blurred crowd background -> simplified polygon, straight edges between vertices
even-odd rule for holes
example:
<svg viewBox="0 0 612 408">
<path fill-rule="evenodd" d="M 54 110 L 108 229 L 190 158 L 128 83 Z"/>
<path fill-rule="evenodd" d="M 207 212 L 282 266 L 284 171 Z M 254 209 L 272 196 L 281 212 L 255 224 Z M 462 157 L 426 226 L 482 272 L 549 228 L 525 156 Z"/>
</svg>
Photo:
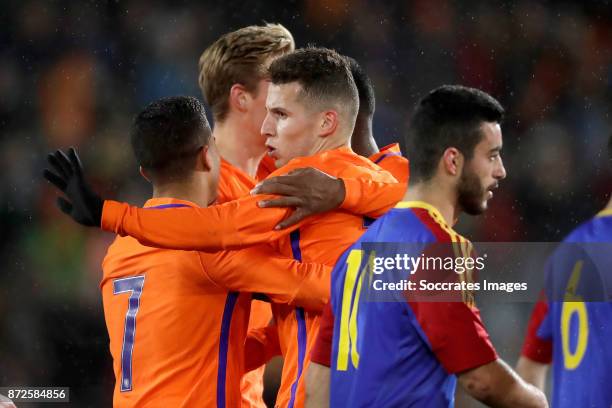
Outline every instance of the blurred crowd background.
<svg viewBox="0 0 612 408">
<path fill-rule="evenodd" d="M 506 108 L 503 157 L 508 173 L 484 217 L 463 219 L 456 229 L 474 241 L 555 241 L 603 207 L 612 188 L 605 147 L 612 128 L 612 4 L 608 1 L 491 2 L 438 0 L 372 1 L 321 0 L 272 2 L 206 1 L 93 1 L 3 1 L 0 7 L 0 182 L 0 385 L 71 386 L 71 406 L 110 407 L 114 382 L 99 293 L 100 263 L 112 235 L 76 226 L 55 207 L 55 192 L 40 178 L 47 151 L 77 145 L 90 178 L 105 196 L 142 204 L 150 192 L 146 183 L 141 180 L 129 146 L 128 131 L 132 116 L 146 104 L 159 97 L 180 94 L 202 96 L 197 85 L 197 61 L 202 51 L 221 34 L 247 25 L 279 21 L 293 33 L 298 46 L 314 44 L 331 47 L 358 60 L 371 76 L 376 93 L 375 135 L 380 146 L 402 140 L 414 103 L 430 89 L 451 82 L 480 88 L 497 97 Z M 515 304 L 484 311 L 485 320 L 501 355 L 514 365 L 531 304 Z M 458 407 L 478 406 L 461 398 Z"/>
</svg>

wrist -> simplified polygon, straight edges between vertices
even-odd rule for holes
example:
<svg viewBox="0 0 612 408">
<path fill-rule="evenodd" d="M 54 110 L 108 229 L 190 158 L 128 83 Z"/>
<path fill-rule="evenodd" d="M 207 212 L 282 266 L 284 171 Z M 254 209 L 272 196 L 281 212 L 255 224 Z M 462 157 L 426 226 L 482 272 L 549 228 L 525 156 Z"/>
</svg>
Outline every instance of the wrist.
<svg viewBox="0 0 612 408">
<path fill-rule="evenodd" d="M 359 181 L 355 179 L 350 179 L 338 178 L 342 183 L 342 192 L 343 200 L 340 204 L 339 208 L 346 210 L 350 210 L 356 207 L 361 199 L 360 188 L 361 186 Z"/>
</svg>

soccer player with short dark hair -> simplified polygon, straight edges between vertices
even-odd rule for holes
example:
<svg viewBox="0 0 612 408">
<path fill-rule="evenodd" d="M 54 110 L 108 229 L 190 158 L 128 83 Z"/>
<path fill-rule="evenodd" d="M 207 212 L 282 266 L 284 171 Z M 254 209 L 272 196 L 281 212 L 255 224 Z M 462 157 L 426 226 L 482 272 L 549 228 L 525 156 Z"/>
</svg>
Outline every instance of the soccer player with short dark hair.
<svg viewBox="0 0 612 408">
<path fill-rule="evenodd" d="M 462 248 L 468 248 L 470 243 L 451 228 L 458 216 L 463 212 L 475 215 L 485 211 L 493 190 L 506 175 L 500 154 L 502 143 L 500 124 L 504 111 L 495 99 L 480 90 L 459 86 L 443 86 L 433 91 L 420 101 L 411 120 L 407 143 L 411 159 L 411 185 L 402 202 L 374 223 L 362 237 L 339 260 L 332 273 L 331 313 L 324 315 L 323 320 L 335 319 L 331 355 L 328 342 L 319 340 L 313 351 L 313 366 L 309 372 L 307 401 L 309 406 L 394 407 L 398 406 L 453 407 L 457 380 L 470 395 L 487 404 L 498 407 L 547 407 L 544 394 L 520 379 L 498 356 L 490 341 L 477 309 L 468 302 L 414 302 L 403 297 L 397 302 L 368 301 L 365 294 L 368 283 L 366 243 L 388 243 L 423 244 L 440 243 L 457 244 Z M 325 392 L 329 378 L 330 400 Z"/>
<path fill-rule="evenodd" d="M 351 140 L 351 148 L 358 154 L 365 157 L 369 157 L 371 161 L 379 165 L 394 175 L 399 182 L 404 183 L 408 183 L 409 171 L 408 160 L 402 156 L 398 143 L 391 144 L 379 149 L 373 134 L 373 119 L 375 111 L 375 95 L 372 83 L 364 68 L 352 57 L 345 56 L 358 91 L 359 99 L 359 108 L 357 117 Z"/>
<path fill-rule="evenodd" d="M 147 247 L 130 237 L 118 237 L 109 248 L 103 263 L 102 296 L 116 381 L 113 400 L 115 407 L 156 406 L 238 406 L 242 403 L 240 381 L 244 373 L 244 347 L 250 310 L 251 292 L 264 293 L 273 301 L 298 305 L 320 312 L 328 297 L 328 288 L 320 283 L 329 276 L 329 268 L 319 264 L 300 263 L 288 257 L 282 257 L 269 246 L 256 246 L 236 251 L 209 252 L 179 251 Z M 142 174 L 153 185 L 153 196 L 145 203 L 146 211 L 151 212 L 205 207 L 215 201 L 219 174 L 219 158 L 203 108 L 197 99 L 190 97 L 170 97 L 153 102 L 136 116 L 131 132 L 132 146 Z M 72 149 L 67 157 L 59 151 L 49 157 L 56 173 L 47 172 L 46 176 L 55 184 L 65 188 L 69 173 L 81 171 L 76 154 Z M 70 211 L 72 204 L 60 198 L 63 210 Z"/>
<path fill-rule="evenodd" d="M 612 264 L 612 254 L 609 246 L 612 241 L 612 197 L 606 207 L 593 218 L 583 223 L 567 236 L 548 264 L 546 282 L 553 283 L 545 288 L 543 297 L 535 306 L 528 327 L 522 351 L 516 369 L 523 378 L 543 390 L 549 365 L 553 363 L 553 391 L 552 406 L 560 408 L 573 407 L 612 407 L 612 389 L 609 382 L 612 377 L 612 303 L 593 292 L 610 293 L 611 286 L 609 278 Z M 612 133 L 608 143 L 609 168 L 612 169 Z M 596 244 L 606 242 L 606 246 Z M 558 293 L 563 293 L 562 300 Z"/>
<path fill-rule="evenodd" d="M 379 152 L 379 149 L 373 136 L 372 129 L 373 118 L 375 111 L 375 95 L 373 86 L 369 77 L 363 67 L 352 57 L 345 56 L 359 95 L 359 109 L 351 141 L 351 147 L 357 153 L 365 157 L 369 157 Z"/>
</svg>

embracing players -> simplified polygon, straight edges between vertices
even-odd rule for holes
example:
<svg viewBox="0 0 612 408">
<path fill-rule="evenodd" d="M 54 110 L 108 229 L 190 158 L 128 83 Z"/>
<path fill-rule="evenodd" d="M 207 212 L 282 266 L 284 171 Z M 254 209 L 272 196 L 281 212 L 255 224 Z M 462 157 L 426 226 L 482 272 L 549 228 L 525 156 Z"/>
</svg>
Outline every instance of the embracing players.
<svg viewBox="0 0 612 408">
<path fill-rule="evenodd" d="M 240 251 L 204 252 L 163 250 L 144 246 L 129 237 L 118 237 L 110 247 L 104 260 L 101 286 L 106 324 L 108 329 L 116 379 L 114 407 L 151 406 L 236 406 L 240 404 L 240 380 L 244 372 L 244 347 L 252 292 L 265 293 L 272 301 L 296 304 L 315 311 L 321 310 L 328 297 L 328 268 L 284 258 L 268 246 L 251 247 Z M 175 97 L 159 100 L 149 105 L 136 117 L 132 131 L 132 145 L 143 176 L 153 184 L 153 196 L 145 205 L 147 211 L 164 211 L 174 208 L 206 207 L 216 199 L 219 171 L 219 158 L 202 106 L 195 98 Z M 49 157 L 55 173 L 47 172 L 47 177 L 58 185 L 69 188 L 64 179 L 81 170 L 76 153 L 72 149 L 67 156 L 59 151 Z M 65 208 L 71 204 L 60 201 Z"/>
<path fill-rule="evenodd" d="M 331 201 L 328 209 L 337 206 L 344 197 L 343 208 L 350 211 L 356 206 L 363 210 L 370 206 L 376 210 L 393 205 L 403 194 L 405 186 L 370 161 L 355 154 L 348 147 L 358 109 L 357 91 L 345 59 L 333 51 L 325 49 L 305 49 L 281 57 L 274 61 L 269 70 L 271 82 L 267 99 L 267 115 L 261 130 L 267 137 L 267 145 L 278 166 L 286 165 L 274 173 L 281 175 L 297 168 L 310 166 L 346 180 L 338 180 L 343 193 L 339 202 Z M 141 210 L 108 201 L 105 207 L 103 225 L 123 235 L 128 231 L 145 244 L 167 248 L 211 250 L 249 246 L 258 243 L 275 241 L 279 251 L 300 261 L 316 259 L 318 263 L 333 265 L 342 252 L 357 239 L 364 229 L 364 218 L 344 211 L 335 211 L 308 219 L 290 230 L 274 231 L 273 227 L 287 215 L 288 209 L 260 209 L 256 203 L 263 197 L 249 197 L 208 208 L 169 208 L 162 211 Z M 274 304 L 275 317 L 279 330 L 279 339 L 285 361 L 277 406 L 302 406 L 304 397 L 303 375 L 309 363 L 309 355 L 318 327 L 318 314 L 302 309 Z M 88 225 L 97 225 L 101 212 L 100 202 L 95 201 L 79 176 L 71 173 L 64 184 L 56 183 L 72 200 L 72 207 L 63 209 L 79 221 Z M 362 202 L 364 191 L 385 190 L 384 202 Z"/>
</svg>

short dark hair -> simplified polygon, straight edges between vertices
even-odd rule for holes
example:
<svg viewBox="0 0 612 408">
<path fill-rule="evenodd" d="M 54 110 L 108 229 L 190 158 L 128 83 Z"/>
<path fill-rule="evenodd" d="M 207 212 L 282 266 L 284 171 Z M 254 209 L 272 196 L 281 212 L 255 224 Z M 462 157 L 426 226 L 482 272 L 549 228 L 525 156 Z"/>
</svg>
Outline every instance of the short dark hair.
<svg viewBox="0 0 612 408">
<path fill-rule="evenodd" d="M 450 147 L 456 147 L 469 161 L 473 154 L 474 147 L 480 142 L 482 135 L 480 127 L 483 122 L 494 122 L 501 123 L 504 115 L 504 109 L 496 99 L 481 90 L 457 85 L 444 85 L 434 90 L 419 101 L 411 119 L 406 139 L 407 154 L 410 159 L 410 172 L 411 182 L 417 182 L 426 181 L 434 175 L 440 159 L 444 151 Z"/>
<path fill-rule="evenodd" d="M 358 92 L 354 81 L 345 58 L 333 50 L 319 47 L 310 47 L 300 49 L 282 56 L 273 61 L 269 69 L 269 75 L 272 83 L 278 85 L 297 82 L 303 87 L 300 97 L 313 107 L 319 108 L 332 107 L 345 112 L 349 124 L 354 125 L 359 105 Z"/>
<path fill-rule="evenodd" d="M 149 171 L 154 178 L 177 178 L 185 175 L 192 169 L 195 162 L 196 155 L 201 148 L 208 145 L 211 134 L 211 130 L 203 106 L 196 98 L 188 96 L 174 96 L 160 99 L 149 104 L 135 117 L 131 132 L 131 142 L 134 154 L 140 166 Z M 192 163 L 188 160 L 192 158 Z"/>
<path fill-rule="evenodd" d="M 369 77 L 363 68 L 353 57 L 345 56 L 358 91 L 359 101 L 359 111 L 364 113 L 369 116 L 373 116 L 375 111 L 375 95 L 373 86 Z"/>
</svg>

